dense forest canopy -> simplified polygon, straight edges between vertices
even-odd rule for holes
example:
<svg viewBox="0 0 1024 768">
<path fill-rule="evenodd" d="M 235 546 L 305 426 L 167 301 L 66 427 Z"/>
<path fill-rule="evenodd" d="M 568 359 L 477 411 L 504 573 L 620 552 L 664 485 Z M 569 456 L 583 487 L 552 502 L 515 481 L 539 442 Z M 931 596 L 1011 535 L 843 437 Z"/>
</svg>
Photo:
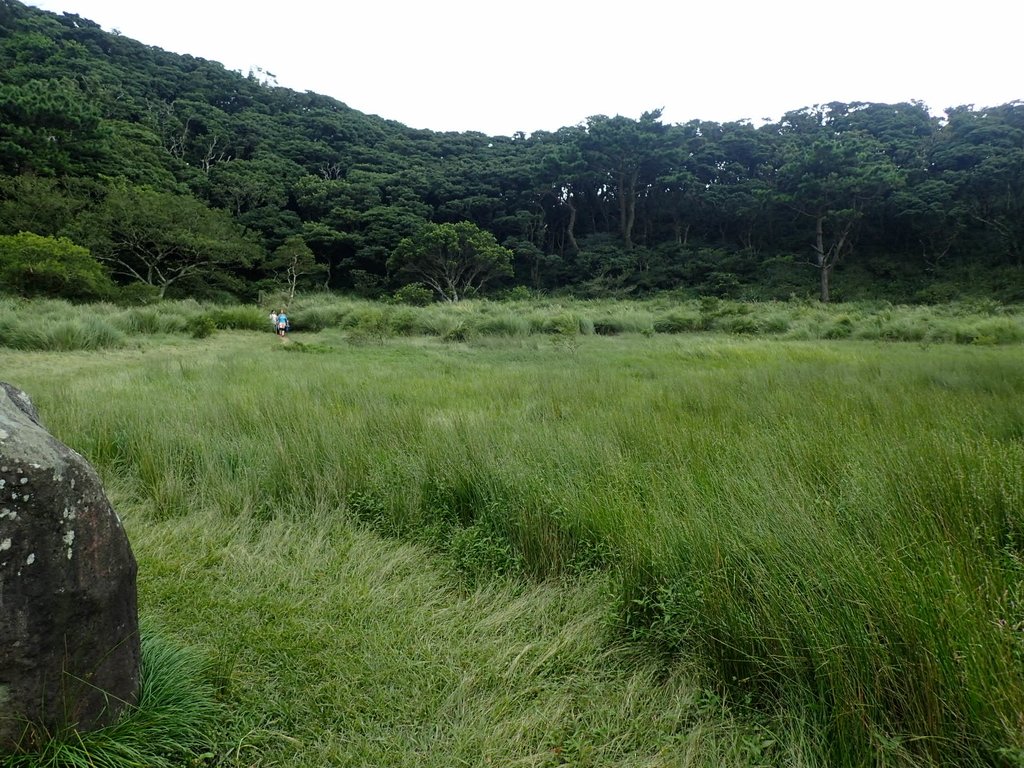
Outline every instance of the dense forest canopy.
<svg viewBox="0 0 1024 768">
<path fill-rule="evenodd" d="M 417 247 L 437 226 L 461 224 L 494 241 L 508 259 L 480 289 L 564 291 L 583 296 L 651 294 L 660 291 L 747 298 L 821 297 L 932 301 L 979 294 L 1011 301 L 1024 300 L 1024 101 L 981 109 L 960 105 L 936 119 L 923 103 L 827 103 L 794 109 L 775 123 L 663 123 L 658 109 L 634 118 L 599 115 L 557 131 L 507 136 L 417 130 L 351 109 L 333 98 L 281 88 L 200 58 L 169 53 L 104 30 L 78 15 L 46 13 L 13 0 L 0 0 L 0 273 L 11 276 L 4 289 L 28 293 L 83 292 L 51 276 L 61 254 L 76 254 L 68 269 L 79 269 L 82 247 L 105 269 L 114 289 L 95 279 L 90 287 L 133 295 L 255 298 L 260 291 L 318 287 L 370 296 L 390 295 L 410 283 L 433 286 L 444 277 L 407 269 Z M 21 233 L 33 233 L 32 250 L 53 243 L 47 280 L 37 286 Z M 313 258 L 299 275 L 282 250 Z"/>
</svg>

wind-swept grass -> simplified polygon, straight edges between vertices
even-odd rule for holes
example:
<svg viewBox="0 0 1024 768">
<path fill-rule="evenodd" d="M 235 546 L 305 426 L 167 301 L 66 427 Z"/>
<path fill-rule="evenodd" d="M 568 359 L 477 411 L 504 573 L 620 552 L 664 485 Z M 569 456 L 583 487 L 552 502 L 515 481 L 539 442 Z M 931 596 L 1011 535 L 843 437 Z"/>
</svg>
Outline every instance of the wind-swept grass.
<svg viewBox="0 0 1024 768">
<path fill-rule="evenodd" d="M 673 765 L 747 765 L 766 739 L 779 755 L 789 748 L 764 725 L 737 721 L 713 692 L 702 689 L 683 665 L 669 672 L 620 643 L 610 643 L 604 628 L 608 587 L 600 576 L 566 585 L 494 580 L 466 590 L 420 546 L 383 540 L 335 514 L 289 508 L 278 519 L 264 523 L 207 512 L 145 526 L 134 537 L 145 579 L 139 598 L 165 622 L 180 625 L 197 647 L 216 648 L 229 671 L 226 695 L 230 705 L 218 759 L 226 765 L 366 766 L 528 765 L 533 766 L 642 764 L 656 757 Z M 787 725 L 799 734 L 799 721 Z"/>
<path fill-rule="evenodd" d="M 443 754 L 449 763 L 554 765 L 570 743 L 587 746 L 594 765 L 643 764 L 665 749 L 665 764 L 902 764 L 1013 765 L 1024 753 L 1020 714 L 1024 709 L 1024 362 L 1017 350 L 974 344 L 884 344 L 868 341 L 807 342 L 669 333 L 579 336 L 567 346 L 561 332 L 456 344 L 422 337 L 353 345 L 342 328 L 303 338 L 315 354 L 292 354 L 268 332 L 219 335 L 214 339 L 86 357 L 18 355 L 14 381 L 34 395 L 50 427 L 97 464 L 115 496 L 141 556 L 144 604 L 201 646 L 225 648 L 233 661 L 234 759 L 251 747 L 264 754 L 301 756 L 295 764 L 413 764 L 425 754 Z M 518 665 L 548 643 L 565 650 L 555 689 L 546 688 L 548 668 Z M 321 696 L 313 676 L 326 669 L 330 680 L 358 680 L 366 689 L 331 682 Z M 707 301 L 692 311 L 716 316 L 724 308 Z M 511 666 L 529 675 L 487 677 Z M 547 705 L 525 691 L 550 691 Z M 704 742 L 694 723 L 717 735 Z M 556 622 L 537 629 L 530 616 Z M 59 361 L 64 380 L 48 375 Z"/>
</svg>

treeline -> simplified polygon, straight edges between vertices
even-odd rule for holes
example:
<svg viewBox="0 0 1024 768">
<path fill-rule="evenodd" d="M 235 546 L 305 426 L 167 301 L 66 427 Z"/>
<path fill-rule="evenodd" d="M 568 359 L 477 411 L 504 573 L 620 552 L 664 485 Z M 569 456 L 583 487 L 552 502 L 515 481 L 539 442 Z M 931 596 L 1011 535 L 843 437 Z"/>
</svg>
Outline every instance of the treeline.
<svg viewBox="0 0 1024 768">
<path fill-rule="evenodd" d="M 261 292 L 321 287 L 368 297 L 390 296 L 418 278 L 409 270 L 395 270 L 394 253 L 429 226 L 470 222 L 511 252 L 511 269 L 498 271 L 487 289 L 565 291 L 579 296 L 644 295 L 666 290 L 727 298 L 818 297 L 937 301 L 978 294 L 1009 301 L 1024 301 L 1024 101 L 989 108 L 955 107 L 936 119 L 924 104 L 832 103 L 801 108 L 758 128 L 748 122 L 664 124 L 657 109 L 636 118 L 599 115 L 557 131 L 507 136 L 425 131 L 359 112 L 332 98 L 280 88 L 254 72 L 245 77 L 209 60 L 169 53 L 104 30 L 78 15 L 47 13 L 11 0 L 0 1 L 0 290 L 91 299 L 105 294 L 253 298 Z"/>
</svg>

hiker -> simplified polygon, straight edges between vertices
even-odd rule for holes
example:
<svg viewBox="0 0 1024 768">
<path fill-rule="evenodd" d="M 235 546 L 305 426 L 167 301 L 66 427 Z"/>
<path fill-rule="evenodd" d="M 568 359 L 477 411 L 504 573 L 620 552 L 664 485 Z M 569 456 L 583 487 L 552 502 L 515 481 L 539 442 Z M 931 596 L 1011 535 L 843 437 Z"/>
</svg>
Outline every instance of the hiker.
<svg viewBox="0 0 1024 768">
<path fill-rule="evenodd" d="M 277 315 L 276 324 L 278 336 L 284 337 L 289 328 L 289 322 L 285 311 L 282 309 Z"/>
<path fill-rule="evenodd" d="M 272 328 L 275 332 L 277 331 L 278 315 L 277 310 L 272 310 L 269 315 Z"/>
</svg>

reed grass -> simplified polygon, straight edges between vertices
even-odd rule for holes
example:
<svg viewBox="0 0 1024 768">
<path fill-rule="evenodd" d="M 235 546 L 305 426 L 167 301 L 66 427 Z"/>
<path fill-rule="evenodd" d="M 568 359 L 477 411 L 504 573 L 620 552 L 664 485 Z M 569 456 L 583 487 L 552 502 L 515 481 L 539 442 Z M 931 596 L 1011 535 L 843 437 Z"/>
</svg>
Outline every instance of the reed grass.
<svg viewBox="0 0 1024 768">
<path fill-rule="evenodd" d="M 563 337 L 633 334 L 684 334 L 714 332 L 791 340 L 854 339 L 931 344 L 952 343 L 985 346 L 1010 345 L 1024 343 L 1024 314 L 1020 306 L 981 301 L 939 306 L 911 306 L 872 302 L 825 305 L 803 301 L 750 303 L 709 298 L 691 300 L 653 299 L 642 301 L 551 299 L 492 301 L 476 300 L 416 307 L 317 294 L 297 298 L 289 310 L 293 331 L 309 334 L 334 329 L 344 333 L 355 344 L 406 336 L 436 337 L 455 342 L 492 338 Z M 125 308 L 109 304 L 73 305 L 65 301 L 0 298 L 0 309 L 8 319 L 0 346 L 25 350 L 106 349 L 134 344 L 137 336 L 188 335 L 203 339 L 217 330 L 268 330 L 270 306 L 202 304 L 189 300 Z"/>
<path fill-rule="evenodd" d="M 440 753 L 450 763 L 556 765 L 572 743 L 572 764 L 608 765 L 660 764 L 1013 765 L 1024 757 L 1024 362 L 1017 349 L 985 344 L 891 344 L 870 340 L 807 341 L 680 333 L 579 334 L 581 312 L 554 305 L 534 310 L 568 330 L 454 344 L 439 338 L 379 336 L 374 344 L 351 343 L 351 325 L 281 343 L 269 333 L 239 332 L 170 345 L 160 340 L 100 356 L 13 352 L 5 374 L 34 395 L 49 426 L 98 465 L 143 552 L 144 606 L 202 646 L 227 647 L 234 668 L 237 746 L 221 748 L 241 765 L 253 751 L 302 764 L 408 764 Z M 543 664 L 512 680 L 494 672 L 534 653 L 551 653 L 566 670 L 550 678 Z M 757 317 L 757 312 L 706 301 L 686 310 L 710 322 Z M 788 330 L 822 325 L 821 310 L 794 304 Z M 568 621 L 505 641 L 535 616 Z M 323 664 L 313 648 L 327 654 L 330 683 L 316 683 Z M 426 314 L 468 323 L 476 309 L 464 306 L 461 315 Z M 287 354 L 289 343 L 319 354 Z"/>
</svg>

